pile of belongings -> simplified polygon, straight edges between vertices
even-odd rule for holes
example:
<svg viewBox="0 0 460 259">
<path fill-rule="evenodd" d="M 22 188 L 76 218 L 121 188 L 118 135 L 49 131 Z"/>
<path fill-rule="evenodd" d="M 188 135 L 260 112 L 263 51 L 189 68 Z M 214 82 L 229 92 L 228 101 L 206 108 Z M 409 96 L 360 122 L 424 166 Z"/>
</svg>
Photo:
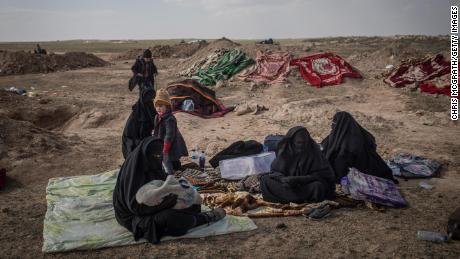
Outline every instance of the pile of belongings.
<svg viewBox="0 0 460 259">
<path fill-rule="evenodd" d="M 439 54 L 433 57 L 428 57 L 421 60 L 411 60 L 402 64 L 397 68 L 392 71 L 384 81 L 386 83 L 393 87 L 403 87 L 408 84 L 417 83 L 424 85 L 421 89 L 422 91 L 431 93 L 431 92 L 444 94 L 448 94 L 448 92 L 442 89 L 446 89 L 446 85 L 442 85 L 439 91 L 432 88 L 437 85 L 426 81 L 433 79 L 450 73 L 450 61 L 446 60 L 442 54 Z"/>
<path fill-rule="evenodd" d="M 300 216 L 309 214 L 310 210 L 328 205 L 333 208 L 339 208 L 340 204 L 336 202 L 327 200 L 319 203 L 314 203 L 306 204 L 308 203 L 298 204 L 294 203 L 284 204 L 267 202 L 262 199 L 261 195 L 252 195 L 246 192 L 232 192 L 234 193 L 214 194 L 209 194 L 203 195 L 203 201 L 206 206 L 213 208 L 219 207 L 225 209 L 228 215 L 241 216 L 246 216 L 251 218 L 272 217 Z"/>
<path fill-rule="evenodd" d="M 302 77 L 312 85 L 319 88 L 324 86 L 341 84 L 344 77 L 362 78 L 359 72 L 355 70 L 352 66 L 339 56 L 331 53 L 322 53 L 291 60 L 290 65 L 299 67 Z"/>
<path fill-rule="evenodd" d="M 263 105 L 257 103 L 253 101 L 249 101 L 251 102 L 247 102 L 239 104 L 235 107 L 234 111 L 238 117 L 239 116 L 244 115 L 250 113 L 254 115 L 255 115 L 263 111 L 265 111 L 269 109 Z"/>
<path fill-rule="evenodd" d="M 179 73 L 180 76 L 190 77 L 194 75 L 198 70 L 215 65 L 223 54 L 228 50 L 224 49 L 216 49 L 210 54 L 204 58 L 201 59 L 197 61 L 190 67 L 186 69 Z"/>
<path fill-rule="evenodd" d="M 441 168 L 441 163 L 437 161 L 430 159 L 418 156 L 404 152 L 400 152 L 402 153 L 397 154 L 393 159 L 386 161 L 389 166 L 392 169 L 394 177 L 395 176 L 406 178 L 427 178 L 435 176 L 438 174 Z"/>
<path fill-rule="evenodd" d="M 357 200 L 368 201 L 386 206 L 400 208 L 408 205 L 406 200 L 402 196 L 398 190 L 394 182 L 390 180 L 362 173 L 355 168 L 350 168 L 349 173 L 341 179 L 342 192 L 351 195 L 352 198 Z"/>
<path fill-rule="evenodd" d="M 252 65 L 247 69 L 242 72 L 238 77 L 246 81 L 253 81 L 257 83 L 262 83 L 262 82 L 270 84 L 279 83 L 284 82 L 289 72 L 289 66 L 291 59 L 290 54 L 286 52 L 258 51 L 256 59 L 256 64 Z"/>
<path fill-rule="evenodd" d="M 194 79 L 203 84 L 207 86 L 215 85 L 219 80 L 226 80 L 236 74 L 240 72 L 248 66 L 254 63 L 254 60 L 245 54 L 242 50 L 238 49 L 232 49 L 234 50 L 227 51 L 220 57 L 216 64 L 211 65 L 203 69 L 199 69 L 191 78 Z"/>
<path fill-rule="evenodd" d="M 226 108 L 221 101 L 217 99 L 214 91 L 202 85 L 198 82 L 191 79 L 181 81 L 168 84 L 167 90 L 170 96 L 173 112 L 184 112 L 204 118 L 212 118 L 221 117 L 235 108 L 233 107 Z"/>
<path fill-rule="evenodd" d="M 238 183 L 234 182 L 228 181 L 223 180 L 220 175 L 219 168 L 213 169 L 206 168 L 204 172 L 200 170 L 191 168 L 184 169 L 186 170 L 176 172 L 175 176 L 179 178 L 182 177 L 188 180 L 194 187 L 199 193 L 219 193 L 234 192 L 238 190 Z"/>
<path fill-rule="evenodd" d="M 263 152 L 263 145 L 255 140 L 250 140 L 246 141 L 238 141 L 231 144 L 231 145 L 219 152 L 210 159 L 209 162 L 213 168 L 217 168 L 219 166 L 219 162 L 223 160 L 229 159 L 246 156 L 254 155 Z"/>
</svg>

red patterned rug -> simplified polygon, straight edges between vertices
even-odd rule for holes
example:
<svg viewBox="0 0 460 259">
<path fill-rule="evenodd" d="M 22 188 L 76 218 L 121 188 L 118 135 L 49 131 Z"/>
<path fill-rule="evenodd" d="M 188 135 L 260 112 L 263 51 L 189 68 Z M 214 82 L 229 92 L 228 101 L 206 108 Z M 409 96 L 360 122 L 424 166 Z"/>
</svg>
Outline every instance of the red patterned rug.
<svg viewBox="0 0 460 259">
<path fill-rule="evenodd" d="M 434 57 L 427 58 L 421 61 L 405 63 L 400 66 L 396 69 L 391 72 L 390 75 L 383 81 L 393 87 L 402 87 L 407 84 L 411 84 L 415 82 L 421 82 L 445 75 L 450 73 L 450 61 L 445 60 L 444 56 L 441 54 L 439 54 Z"/>
<path fill-rule="evenodd" d="M 241 73 L 238 77 L 246 81 L 253 81 L 258 83 L 263 82 L 271 84 L 283 82 L 286 78 L 289 71 L 289 65 L 291 58 L 289 53 L 285 52 L 258 51 L 256 61 L 257 63 L 253 65 Z"/>
<path fill-rule="evenodd" d="M 329 53 L 322 53 L 291 60 L 291 66 L 298 66 L 302 77 L 310 83 L 310 84 L 319 88 L 324 86 L 341 84 L 344 77 L 362 78 L 359 72 L 358 72 L 340 56 Z"/>
<path fill-rule="evenodd" d="M 436 78 L 432 80 L 429 80 L 421 82 L 419 87 L 420 87 L 421 92 L 424 92 L 432 94 L 442 94 L 447 95 L 451 97 L 451 95 L 450 74 L 446 74 L 446 75 L 439 77 Z"/>
</svg>

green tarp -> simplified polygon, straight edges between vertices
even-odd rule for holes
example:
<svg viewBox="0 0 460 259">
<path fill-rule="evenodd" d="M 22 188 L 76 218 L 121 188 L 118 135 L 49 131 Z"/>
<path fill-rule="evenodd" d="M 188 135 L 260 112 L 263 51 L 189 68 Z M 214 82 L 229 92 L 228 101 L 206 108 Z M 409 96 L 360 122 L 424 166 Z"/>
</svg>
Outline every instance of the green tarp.
<svg viewBox="0 0 460 259">
<path fill-rule="evenodd" d="M 45 217 L 43 235 L 44 242 L 42 252 L 57 252 L 73 250 L 83 250 L 126 245 L 146 242 L 144 240 L 134 241 L 132 233 L 119 225 L 115 219 L 112 201 L 112 195 L 118 173 L 118 169 L 100 174 L 70 177 L 50 178 L 46 191 L 47 209 Z M 165 237 L 161 240 L 183 238 L 196 238 L 252 230 L 257 228 L 253 221 L 246 217 L 237 217 L 228 215 L 223 219 L 209 226 L 205 225 L 195 228 L 182 237 Z"/>
<path fill-rule="evenodd" d="M 198 70 L 196 74 L 192 78 L 207 86 L 215 85 L 219 80 L 226 80 L 233 76 L 241 71 L 249 65 L 254 63 L 254 60 L 245 54 L 242 50 L 238 49 L 233 49 L 233 50 L 225 52 L 220 58 L 216 64 L 203 69 Z"/>
</svg>

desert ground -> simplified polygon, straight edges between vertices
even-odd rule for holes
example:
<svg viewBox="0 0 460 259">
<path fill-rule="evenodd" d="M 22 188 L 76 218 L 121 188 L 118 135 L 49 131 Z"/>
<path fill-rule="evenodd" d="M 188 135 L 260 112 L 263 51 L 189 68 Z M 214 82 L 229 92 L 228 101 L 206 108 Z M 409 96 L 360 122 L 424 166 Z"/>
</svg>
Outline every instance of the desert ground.
<svg viewBox="0 0 460 259">
<path fill-rule="evenodd" d="M 159 70 L 158 87 L 164 87 L 170 82 L 183 79 L 178 73 L 213 49 L 238 47 L 254 58 L 257 50 L 267 49 L 287 51 L 298 57 L 328 50 L 341 56 L 362 73 L 363 79 L 346 78 L 344 84 L 319 88 L 308 86 L 296 68 L 291 69 L 287 83 L 255 86 L 234 77 L 216 90 L 217 95 L 226 106 L 252 101 L 268 107 L 269 111 L 239 116 L 232 112 L 221 118 L 205 119 L 187 114 L 176 114 L 178 123 L 188 147 L 206 151 L 207 158 L 237 140 L 253 139 L 261 142 L 268 134 L 284 134 L 293 126 L 302 125 L 308 129 L 315 140 L 320 141 L 329 133 L 332 116 L 339 110 L 348 111 L 376 137 L 379 152 L 386 160 L 402 150 L 441 161 L 443 166 L 440 177 L 422 180 L 436 187 L 430 190 L 418 188 L 419 180 L 400 181 L 399 188 L 411 206 L 404 209 L 387 209 L 383 212 L 364 208 L 334 210 L 332 216 L 320 221 L 312 221 L 302 217 L 291 217 L 255 219 L 258 229 L 254 231 L 199 239 L 167 241 L 157 245 L 149 244 L 52 254 L 42 254 L 41 250 L 43 239 L 43 221 L 46 210 L 45 190 L 48 180 L 53 177 L 94 174 L 117 168 L 123 163 L 121 151 L 121 136 L 124 125 L 138 96 L 137 90 L 129 92 L 127 85 L 134 59 L 123 60 L 123 53 L 134 48 L 143 48 L 157 44 L 177 44 L 169 41 L 101 41 L 89 42 L 81 41 L 42 43 L 42 47 L 55 52 L 84 51 L 92 53 L 111 63 L 107 66 L 46 73 L 35 73 L 0 76 L 0 89 L 19 85 L 34 93 L 31 98 L 0 90 L 0 167 L 7 168 L 7 186 L 0 191 L 0 258 L 139 258 L 357 258 L 460 258 L 460 242 L 436 244 L 415 239 L 417 230 L 430 230 L 445 233 L 448 215 L 460 205 L 460 125 L 450 120 L 450 98 L 444 95 L 436 96 L 413 91 L 411 87 L 393 88 L 383 82 L 386 64 L 396 65 L 406 59 L 441 53 L 449 57 L 449 37 L 396 36 L 391 37 L 347 37 L 297 40 L 278 40 L 279 45 L 256 45 L 254 41 L 209 40 L 210 44 L 199 49 L 189 56 L 172 55 L 166 58 L 154 58 Z M 0 50 L 33 50 L 33 43 L 1 43 Z M 280 223 L 284 223 L 287 227 L 279 228 Z"/>
</svg>

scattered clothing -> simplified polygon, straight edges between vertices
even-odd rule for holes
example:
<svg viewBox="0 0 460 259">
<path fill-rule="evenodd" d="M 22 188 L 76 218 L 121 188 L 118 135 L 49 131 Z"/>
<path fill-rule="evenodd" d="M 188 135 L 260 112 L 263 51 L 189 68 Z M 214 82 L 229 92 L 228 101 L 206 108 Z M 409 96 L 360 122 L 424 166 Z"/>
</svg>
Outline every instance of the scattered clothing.
<svg viewBox="0 0 460 259">
<path fill-rule="evenodd" d="M 48 253 L 60 252 L 76 250 L 88 250 L 142 243 L 147 240 L 142 239 L 138 241 L 134 240 L 132 233 L 118 223 L 115 217 L 112 195 L 119 173 L 119 169 L 95 175 L 69 176 L 50 179 L 46 188 L 47 209 L 43 224 L 43 244 L 42 251 Z M 191 229 L 184 235 L 179 237 L 165 236 L 161 240 L 168 240 L 182 238 L 197 238 L 253 230 L 257 228 L 253 221 L 246 217 L 237 217 L 228 215 L 223 219 L 211 225 L 205 225 Z M 202 211 L 208 211 L 209 208 L 203 206 Z"/>
<path fill-rule="evenodd" d="M 358 71 L 357 71 L 340 56 L 330 53 L 321 53 L 310 56 L 294 59 L 290 63 L 291 66 L 298 66 L 302 77 L 310 83 L 310 84 L 319 88 L 324 86 L 341 84 L 344 77 L 363 78 Z"/>
<path fill-rule="evenodd" d="M 408 84 L 411 84 L 417 82 L 421 82 L 435 78 L 450 73 L 450 62 L 446 60 L 442 54 L 438 54 L 437 56 L 425 58 L 424 60 L 418 60 L 404 63 L 397 68 L 393 70 L 390 75 L 383 81 L 393 87 L 403 87 Z"/>
<path fill-rule="evenodd" d="M 238 141 L 232 144 L 212 157 L 209 162 L 213 168 L 219 167 L 219 162 L 222 160 L 252 155 L 261 153 L 263 150 L 263 145 L 259 142 L 252 140 L 247 141 Z"/>
<path fill-rule="evenodd" d="M 265 111 L 269 109 L 268 108 L 255 102 L 251 101 L 252 102 L 241 103 L 243 104 L 238 104 L 234 109 L 234 111 L 238 117 L 239 116 L 244 115 L 250 113 L 254 115 L 255 115 L 261 112 L 261 111 Z"/>
<path fill-rule="evenodd" d="M 393 181 L 367 174 L 362 173 L 355 168 L 350 168 L 348 175 L 343 177 L 341 180 L 342 189 L 345 193 L 350 194 L 353 199 L 370 201 L 379 204 L 392 207 L 405 207 L 408 205 L 406 200 L 401 195 Z"/>
<path fill-rule="evenodd" d="M 137 102 L 133 105 L 131 114 L 128 118 L 123 131 L 122 138 L 122 149 L 123 157 L 126 159 L 131 152 L 136 148 L 143 139 L 151 135 L 154 128 L 154 119 L 157 114 L 156 110 L 153 106 L 153 100 L 155 97 L 155 91 L 151 88 L 140 88 L 140 96 Z"/>
<path fill-rule="evenodd" d="M 323 152 L 333 168 L 336 176 L 336 182 L 339 182 L 342 177 L 347 175 L 349 168 L 353 167 L 364 173 L 375 176 L 395 181 L 393 177 L 392 171 L 377 152 L 375 140 L 374 136 L 366 130 L 347 112 L 342 111 L 335 114 L 333 118 L 331 133 L 322 141 Z"/>
<path fill-rule="evenodd" d="M 309 202 L 319 202 L 334 196 L 335 187 L 334 180 L 334 173 L 327 160 L 321 152 L 317 143 L 313 140 L 308 132 L 305 128 L 299 126 L 290 129 L 283 140 L 279 143 L 276 158 L 273 162 L 271 168 L 271 173 L 265 174 L 260 176 L 260 187 L 264 200 L 271 202 L 287 203 L 292 202 L 298 203 Z"/>
<path fill-rule="evenodd" d="M 439 173 L 441 167 L 441 163 L 437 161 L 430 159 L 418 156 L 404 152 L 401 152 L 392 159 L 386 162 L 399 168 L 399 170 L 395 171 L 400 173 L 394 175 L 405 178 L 425 178 L 432 177 Z"/>
<path fill-rule="evenodd" d="M 255 62 L 241 50 L 239 49 L 234 49 L 230 51 L 227 51 L 221 56 L 216 64 L 197 71 L 192 78 L 196 80 L 202 84 L 209 86 L 214 85 L 220 80 L 226 80 L 238 73 L 248 66 Z"/>
<path fill-rule="evenodd" d="M 262 83 L 262 82 L 270 84 L 279 83 L 285 81 L 287 76 L 289 72 L 289 67 L 291 56 L 289 53 L 285 52 L 258 51 L 256 59 L 256 63 L 245 70 L 241 73 L 238 77 L 246 81 L 253 81 L 257 83 Z"/>
<path fill-rule="evenodd" d="M 3 89 L 8 92 L 12 92 L 20 95 L 25 95 L 27 94 L 27 90 L 23 87 L 15 87 L 13 86 L 11 87 Z"/>
<path fill-rule="evenodd" d="M 233 215 L 246 216 L 252 218 L 279 217 L 296 216 L 304 216 L 313 209 L 323 207 L 327 205 L 331 208 L 338 208 L 342 206 L 338 203 L 333 201 L 326 200 L 319 203 L 305 204 L 307 203 L 298 204 L 294 203 L 284 204 L 268 202 L 264 200 L 258 195 L 252 195 L 246 192 L 232 192 L 234 193 L 216 194 L 208 194 L 204 195 L 204 203 L 208 206 L 214 208 L 224 208 L 228 215 Z"/>
<path fill-rule="evenodd" d="M 217 99 L 214 91 L 204 86 L 195 80 L 189 79 L 172 83 L 168 85 L 167 90 L 170 96 L 173 112 L 184 112 L 204 118 L 215 118 L 223 116 L 234 109 L 234 107 L 226 108 L 219 99 Z M 193 105 L 193 110 L 184 110 L 183 104 L 187 101 L 192 101 Z"/>
</svg>

